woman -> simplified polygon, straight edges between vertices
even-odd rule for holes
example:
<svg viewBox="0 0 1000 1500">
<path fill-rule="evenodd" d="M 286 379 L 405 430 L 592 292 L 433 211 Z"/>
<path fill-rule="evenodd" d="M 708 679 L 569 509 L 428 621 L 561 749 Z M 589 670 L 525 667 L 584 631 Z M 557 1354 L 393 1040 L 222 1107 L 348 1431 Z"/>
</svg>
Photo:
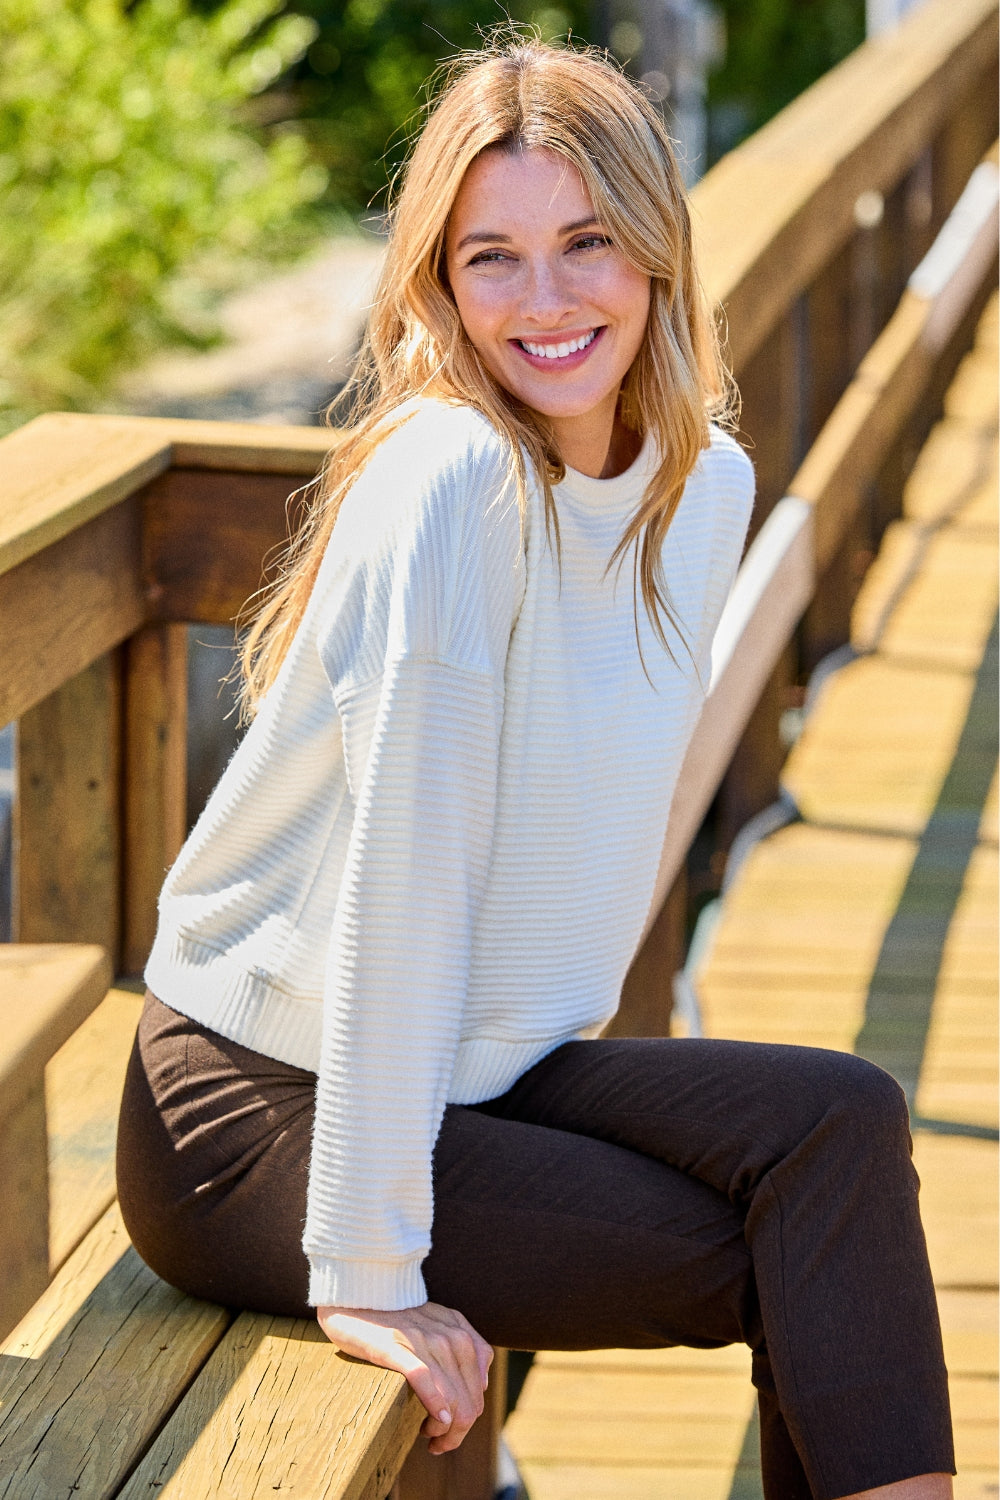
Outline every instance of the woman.
<svg viewBox="0 0 1000 1500">
<path fill-rule="evenodd" d="M 753 478 L 743 451 L 709 418 L 725 416 L 727 383 L 693 266 L 689 219 L 667 135 L 647 100 L 602 58 L 514 40 L 460 63 L 409 163 L 371 323 L 359 419 L 332 455 L 323 493 L 248 641 L 245 672 L 253 723 L 167 880 L 120 1124 L 121 1208 L 140 1254 L 177 1287 L 228 1304 L 317 1318 L 336 1346 L 404 1373 L 429 1412 L 423 1429 L 435 1454 L 455 1448 L 482 1407 L 492 1343 L 532 1349 L 749 1342 L 759 1394 L 766 1493 L 773 1500 L 869 1494 L 941 1500 L 952 1464 L 945 1377 L 901 1094 L 888 1075 L 849 1055 L 717 1041 L 595 1041 L 613 1011 L 648 910 L 674 782 L 705 692 L 712 637 L 743 546 Z"/>
</svg>

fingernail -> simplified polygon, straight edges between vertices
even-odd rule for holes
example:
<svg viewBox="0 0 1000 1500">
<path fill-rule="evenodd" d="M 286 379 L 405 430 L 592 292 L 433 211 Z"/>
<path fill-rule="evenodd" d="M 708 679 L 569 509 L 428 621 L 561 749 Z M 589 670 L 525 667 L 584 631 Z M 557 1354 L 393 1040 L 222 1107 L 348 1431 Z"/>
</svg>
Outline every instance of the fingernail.
<svg viewBox="0 0 1000 1500">
<path fill-rule="evenodd" d="M 452 1419 L 451 1413 L 447 1409 L 443 1409 L 438 1414 L 438 1419 L 445 1423 L 451 1423 Z"/>
</svg>

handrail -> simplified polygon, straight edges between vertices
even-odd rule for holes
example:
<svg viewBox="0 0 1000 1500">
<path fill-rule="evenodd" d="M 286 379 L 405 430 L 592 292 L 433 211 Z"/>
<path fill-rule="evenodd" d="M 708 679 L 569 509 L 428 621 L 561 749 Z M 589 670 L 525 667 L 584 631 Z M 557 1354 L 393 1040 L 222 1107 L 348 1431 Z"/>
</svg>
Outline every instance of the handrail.
<svg viewBox="0 0 1000 1500">
<path fill-rule="evenodd" d="M 888 196 L 934 136 L 972 80 L 995 65 L 999 37 L 996 0 L 926 0 L 897 27 L 864 43 L 706 174 L 693 193 L 700 262 L 708 295 L 726 306 L 729 337 L 737 370 L 746 365 L 791 303 L 854 232 L 856 199 L 867 191 Z"/>
<path fill-rule="evenodd" d="M 866 357 L 792 481 L 789 492 L 771 512 L 744 559 L 715 638 L 709 695 L 680 773 L 647 927 L 649 931 L 677 874 L 769 674 L 814 595 L 818 579 L 847 530 L 867 484 L 874 478 L 884 455 L 930 379 L 935 361 L 986 278 L 991 277 L 1000 238 L 1000 178 L 994 149 L 990 158 L 979 166 L 927 255 L 911 276 L 896 312 Z"/>
</svg>

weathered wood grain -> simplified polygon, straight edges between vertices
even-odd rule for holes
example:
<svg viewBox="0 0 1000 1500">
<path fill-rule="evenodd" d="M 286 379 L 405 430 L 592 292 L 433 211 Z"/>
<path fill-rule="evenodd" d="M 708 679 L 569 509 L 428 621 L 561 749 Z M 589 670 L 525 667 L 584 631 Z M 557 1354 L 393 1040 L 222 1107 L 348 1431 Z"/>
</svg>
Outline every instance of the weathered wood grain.
<svg viewBox="0 0 1000 1500">
<path fill-rule="evenodd" d="M 124 974 L 141 974 L 155 938 L 158 896 L 166 872 L 180 851 L 186 832 L 187 699 L 187 631 L 182 625 L 158 625 L 145 628 L 130 638 L 124 650 L 124 716 L 123 930 L 121 967 Z"/>
<path fill-rule="evenodd" d="M 3 1346 L 0 1356 L 0 1495 L 6 1500 L 48 1500 L 71 1493 L 80 1500 L 102 1500 L 116 1494 L 121 1482 L 220 1337 L 230 1318 L 222 1309 L 184 1297 L 149 1272 L 130 1247 L 116 1208 L 112 1208 L 72 1256 L 49 1288 Z"/>
<path fill-rule="evenodd" d="M 170 446 L 164 433 L 122 418 L 55 413 L 39 417 L 7 436 L 0 446 L 0 573 L 4 573 L 73 532 L 109 508 L 116 505 L 170 464 Z"/>
<path fill-rule="evenodd" d="M 399 1466 L 425 1415 L 402 1376 L 344 1358 L 333 1349 L 316 1323 L 240 1314 L 121 1493 L 121 1500 L 145 1500 L 155 1494 L 162 1500 L 256 1500 L 280 1491 L 312 1500 L 380 1500 L 390 1489 Z"/>
<path fill-rule="evenodd" d="M 138 629 L 148 613 L 140 572 L 139 510 L 134 502 L 127 501 L 97 517 L 0 577 L 0 640 L 4 641 L 0 664 L 0 724 L 23 715 Z"/>
<path fill-rule="evenodd" d="M 2 1146 L 0 1153 L 0 1199 L 4 1210 L 0 1233 L 0 1338 L 7 1334 L 45 1289 L 48 1275 L 48 1197 L 45 1101 L 41 1075 L 19 1081 L 17 1097 L 7 1102 L 0 1123 Z"/>
<path fill-rule="evenodd" d="M 46 1113 L 43 1073 L 46 1062 L 103 997 L 110 979 L 110 965 L 105 951 L 97 947 L 0 945 L 0 1204 L 0 1338 L 9 1331 L 47 1285 L 49 1266 L 49 1194 Z"/>
<path fill-rule="evenodd" d="M 292 486 L 284 475 L 174 469 L 153 482 L 142 494 L 145 568 L 151 606 L 157 619 L 231 625 L 252 594 L 262 585 L 265 556 L 284 543 L 288 533 L 286 506 Z"/>
<path fill-rule="evenodd" d="M 53 1056 L 45 1071 L 46 1106 L 49 1142 L 49 1241 L 50 1275 L 55 1273 L 112 1202 L 115 1194 L 115 1147 L 118 1113 L 126 1065 L 142 1004 L 141 994 L 115 987 Z"/>
<path fill-rule="evenodd" d="M 111 981 L 111 968 L 107 953 L 97 945 L 37 944 L 0 944 L 0 1116 L 9 1102 L 15 1102 L 21 1087 L 34 1087 L 47 1062 L 102 1000 Z"/>
<path fill-rule="evenodd" d="M 137 491 L 149 480 L 173 466 L 313 477 L 336 438 L 333 432 L 315 428 L 59 413 L 41 416 L 3 439 L 0 450 L 0 574 L 46 548 Z"/>
<path fill-rule="evenodd" d="M 18 796 L 15 806 L 15 869 L 14 932 L 21 943 L 78 942 L 101 944 L 117 963 L 120 935 L 121 819 L 121 700 L 119 660 L 110 654 L 95 662 L 21 717 L 18 729 Z"/>
</svg>

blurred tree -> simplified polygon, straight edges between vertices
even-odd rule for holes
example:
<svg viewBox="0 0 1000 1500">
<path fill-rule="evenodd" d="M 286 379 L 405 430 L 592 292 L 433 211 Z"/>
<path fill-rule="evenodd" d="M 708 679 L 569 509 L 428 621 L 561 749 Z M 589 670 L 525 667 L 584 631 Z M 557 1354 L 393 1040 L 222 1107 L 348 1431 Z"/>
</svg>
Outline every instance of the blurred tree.
<svg viewBox="0 0 1000 1500">
<path fill-rule="evenodd" d="M 493 0 L 327 0 L 296 0 L 297 8 L 315 20 L 318 33 L 293 75 L 291 92 L 284 98 L 287 112 L 298 116 L 330 174 L 330 193 L 335 202 L 358 209 L 384 210 L 387 184 L 404 157 L 410 137 L 419 124 L 428 80 L 441 61 L 459 50 L 481 45 L 483 32 L 509 18 L 534 25 L 545 39 L 589 34 L 590 6 L 587 0 L 524 0 L 508 7 Z M 280 94 L 261 103 L 275 114 L 283 108 Z"/>
<path fill-rule="evenodd" d="M 0 431 L 47 407 L 93 405 L 110 374 L 168 341 L 205 342 L 211 339 L 210 292 L 231 278 L 233 263 L 288 253 L 308 240 L 311 206 L 325 190 L 327 180 L 298 131 L 284 130 L 266 141 L 235 114 L 303 55 L 318 33 L 308 17 L 279 14 L 283 0 L 227 0 L 208 16 L 195 14 L 185 0 L 78 0 L 3 0 L 0 12 Z"/>
<path fill-rule="evenodd" d="M 709 161 L 715 160 L 764 123 L 865 39 L 865 0 L 715 0 L 725 19 L 727 36 L 725 61 L 708 79 Z"/>
</svg>

